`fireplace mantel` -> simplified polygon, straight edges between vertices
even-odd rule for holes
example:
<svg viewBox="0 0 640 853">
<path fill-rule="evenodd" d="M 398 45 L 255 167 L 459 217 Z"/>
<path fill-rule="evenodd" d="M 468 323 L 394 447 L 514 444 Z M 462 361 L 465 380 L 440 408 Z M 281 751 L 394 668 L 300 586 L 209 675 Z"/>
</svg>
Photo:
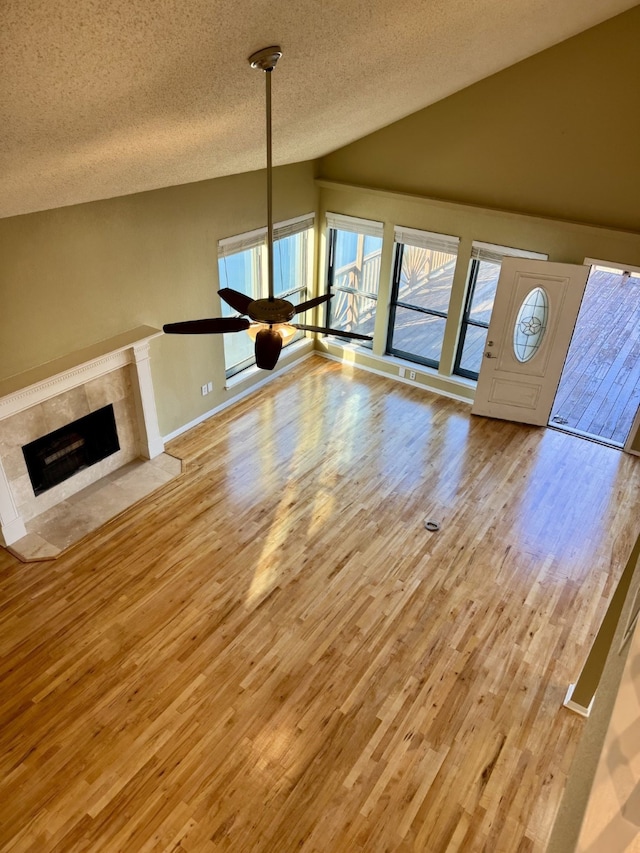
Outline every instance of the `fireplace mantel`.
<svg viewBox="0 0 640 853">
<path fill-rule="evenodd" d="M 159 431 L 149 358 L 149 341 L 163 333 L 159 329 L 142 326 L 9 378 L 0 381 L 0 424 L 12 417 L 127 366 L 132 365 L 132 384 L 139 442 L 138 451 L 140 456 L 151 459 L 164 452 L 164 444 Z M 0 453 L 0 544 L 11 545 L 26 534 L 25 522 Z"/>
</svg>

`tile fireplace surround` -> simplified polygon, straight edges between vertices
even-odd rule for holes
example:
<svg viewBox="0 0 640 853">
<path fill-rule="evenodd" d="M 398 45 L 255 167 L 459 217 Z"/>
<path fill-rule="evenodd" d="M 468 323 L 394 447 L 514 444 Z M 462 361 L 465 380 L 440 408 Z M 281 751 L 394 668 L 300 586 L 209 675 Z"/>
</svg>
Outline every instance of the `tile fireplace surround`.
<svg viewBox="0 0 640 853">
<path fill-rule="evenodd" d="M 149 359 L 149 341 L 163 332 L 144 326 L 0 382 L 0 543 L 23 559 L 50 559 L 86 532 L 115 515 L 180 472 L 180 462 L 164 454 L 164 445 L 158 426 Z M 113 405 L 120 450 L 36 496 L 32 487 L 22 450 L 22 446 L 109 404 Z M 40 530 L 54 529 L 58 531 L 51 542 Z"/>
</svg>

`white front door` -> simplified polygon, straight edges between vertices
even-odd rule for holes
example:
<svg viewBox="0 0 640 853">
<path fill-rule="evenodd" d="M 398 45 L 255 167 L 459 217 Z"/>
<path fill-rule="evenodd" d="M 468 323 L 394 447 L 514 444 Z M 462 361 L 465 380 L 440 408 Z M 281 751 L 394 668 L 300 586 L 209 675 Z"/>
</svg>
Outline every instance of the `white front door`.
<svg viewBox="0 0 640 853">
<path fill-rule="evenodd" d="M 503 259 L 472 411 L 473 414 L 545 426 L 548 421 L 590 270 L 588 266 L 566 264 L 507 257 Z"/>
</svg>

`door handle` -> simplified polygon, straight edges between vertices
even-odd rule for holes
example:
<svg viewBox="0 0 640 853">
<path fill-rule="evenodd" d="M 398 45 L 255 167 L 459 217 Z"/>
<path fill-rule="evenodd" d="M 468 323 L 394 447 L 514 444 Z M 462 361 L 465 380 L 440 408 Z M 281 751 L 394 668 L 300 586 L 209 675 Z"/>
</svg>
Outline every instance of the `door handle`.
<svg viewBox="0 0 640 853">
<path fill-rule="evenodd" d="M 496 358 L 498 357 L 494 354 L 490 352 L 486 352 L 485 354 L 485 358 Z"/>
</svg>

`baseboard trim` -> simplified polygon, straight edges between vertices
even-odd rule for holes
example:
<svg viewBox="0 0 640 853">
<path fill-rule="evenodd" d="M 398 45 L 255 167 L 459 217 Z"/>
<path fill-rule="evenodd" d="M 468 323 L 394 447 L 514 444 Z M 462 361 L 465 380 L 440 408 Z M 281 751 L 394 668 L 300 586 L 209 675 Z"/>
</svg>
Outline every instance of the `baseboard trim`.
<svg viewBox="0 0 640 853">
<path fill-rule="evenodd" d="M 467 397 L 453 391 L 435 386 L 427 382 L 419 382 L 373 366 L 354 359 L 346 359 L 342 356 L 321 349 L 315 351 L 315 354 L 327 359 L 341 363 L 345 365 L 358 368 L 393 381 L 400 383 L 467 404 L 472 406 L 472 401 Z M 407 371 L 414 369 L 418 371 L 424 371 L 423 367 L 410 362 L 400 362 L 398 366 L 404 366 Z M 380 364 L 397 364 L 367 353 L 366 357 L 373 359 L 380 359 Z M 424 377 L 429 375 L 423 372 Z"/>
</svg>

